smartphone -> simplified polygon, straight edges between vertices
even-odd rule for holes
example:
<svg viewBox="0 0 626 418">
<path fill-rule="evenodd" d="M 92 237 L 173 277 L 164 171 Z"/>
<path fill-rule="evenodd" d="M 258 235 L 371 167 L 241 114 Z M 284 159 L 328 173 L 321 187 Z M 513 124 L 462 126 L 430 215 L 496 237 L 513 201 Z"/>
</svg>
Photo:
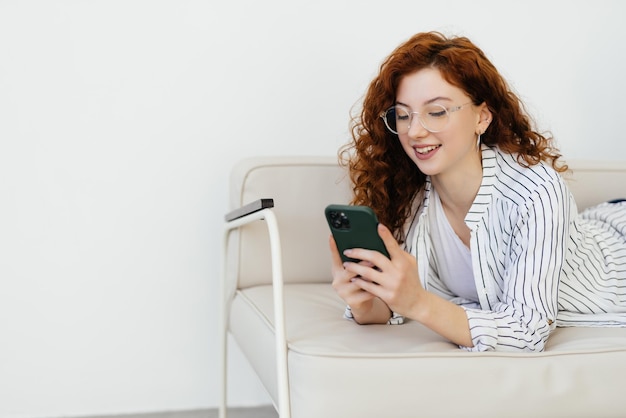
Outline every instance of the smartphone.
<svg viewBox="0 0 626 418">
<path fill-rule="evenodd" d="M 367 206 L 347 205 L 339 205 L 335 204 L 325 207 L 325 216 L 340 253 L 341 257 L 344 262 L 349 261 L 358 262 L 359 260 L 347 257 L 343 253 L 345 249 L 359 248 L 375 250 L 390 258 L 385 246 L 377 231 L 378 220 L 373 210 Z"/>
</svg>

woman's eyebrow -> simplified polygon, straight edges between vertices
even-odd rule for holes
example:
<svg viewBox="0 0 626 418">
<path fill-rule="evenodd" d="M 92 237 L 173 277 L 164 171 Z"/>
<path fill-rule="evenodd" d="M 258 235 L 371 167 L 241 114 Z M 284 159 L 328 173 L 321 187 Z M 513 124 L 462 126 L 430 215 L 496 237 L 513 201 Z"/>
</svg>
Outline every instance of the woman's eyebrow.
<svg viewBox="0 0 626 418">
<path fill-rule="evenodd" d="M 442 96 L 438 96 L 424 102 L 422 105 L 426 105 L 431 104 L 438 101 L 448 101 L 448 102 L 452 101 L 452 99 L 448 97 Z M 401 105 L 409 108 L 411 107 L 407 104 L 399 101 L 396 101 L 396 105 Z"/>
<path fill-rule="evenodd" d="M 431 99 L 425 102 L 424 104 L 430 104 L 440 100 L 447 101 L 452 101 L 452 99 L 448 97 L 442 96 L 438 96 L 436 97 Z"/>
</svg>

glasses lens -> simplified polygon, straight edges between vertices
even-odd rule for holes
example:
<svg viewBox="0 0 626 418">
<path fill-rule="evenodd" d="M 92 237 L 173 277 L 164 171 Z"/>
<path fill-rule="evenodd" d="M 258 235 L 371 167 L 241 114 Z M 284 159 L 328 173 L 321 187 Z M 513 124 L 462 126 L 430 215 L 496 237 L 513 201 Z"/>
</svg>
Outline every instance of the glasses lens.
<svg viewBox="0 0 626 418">
<path fill-rule="evenodd" d="M 383 119 L 388 130 L 395 134 L 397 134 L 398 133 L 396 129 L 396 123 L 395 108 L 392 107 L 387 110 L 383 115 Z"/>
<path fill-rule="evenodd" d="M 410 119 L 410 112 L 406 109 L 401 106 L 394 106 L 386 111 L 384 119 L 387 127 L 392 133 L 399 134 L 403 134 L 408 132 L 409 123 Z"/>
<path fill-rule="evenodd" d="M 420 120 L 425 128 L 426 129 L 431 132 L 439 132 L 443 130 L 447 125 L 449 120 L 449 114 L 447 110 L 444 106 L 437 104 L 433 104 L 426 107 L 420 114 Z"/>
<path fill-rule="evenodd" d="M 427 105 L 421 112 L 413 112 L 418 119 L 420 124 L 427 130 L 431 132 L 440 132 L 445 129 L 449 121 L 449 112 L 443 105 L 435 104 Z M 411 122 L 411 112 L 404 106 L 397 105 L 388 109 L 383 116 L 387 128 L 394 134 L 405 134 L 409 131 Z"/>
</svg>

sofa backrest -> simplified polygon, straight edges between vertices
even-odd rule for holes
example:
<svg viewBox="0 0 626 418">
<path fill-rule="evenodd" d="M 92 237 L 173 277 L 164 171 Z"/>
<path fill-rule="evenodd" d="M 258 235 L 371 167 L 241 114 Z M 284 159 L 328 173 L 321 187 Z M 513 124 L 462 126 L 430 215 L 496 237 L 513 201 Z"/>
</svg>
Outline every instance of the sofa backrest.
<svg viewBox="0 0 626 418">
<path fill-rule="evenodd" d="M 328 240 L 330 233 L 324 217 L 324 208 L 330 203 L 348 203 L 350 199 L 349 181 L 344 172 L 338 165 L 336 157 L 259 157 L 245 160 L 236 165 L 231 176 L 231 209 L 261 198 L 274 198 L 274 209 L 278 222 L 282 247 L 283 273 L 286 282 L 327 282 L 331 280 Z M 239 272 L 239 288 L 267 283 L 271 278 L 271 268 L 267 229 L 262 223 L 257 222 L 240 229 L 239 236 L 233 236 L 234 247 L 230 249 L 240 254 L 233 259 L 238 260 L 237 265 L 230 266 L 230 271 Z"/>
<path fill-rule="evenodd" d="M 571 172 L 563 174 L 569 187 L 575 198 L 579 211 L 596 204 L 614 199 L 622 198 L 626 199 L 626 161 L 604 162 L 594 161 L 574 160 L 568 162 Z"/>
<path fill-rule="evenodd" d="M 351 192 L 346 172 L 338 166 L 336 157 L 300 157 L 260 157 L 243 160 L 235 166 L 231 174 L 230 209 L 236 208 L 260 198 L 274 198 L 274 210 L 278 220 L 282 246 L 283 271 L 285 281 L 292 283 L 331 282 L 328 240 L 330 233 L 323 214 L 324 207 L 332 203 L 349 203 Z M 617 198 L 626 198 L 626 163 L 612 162 L 569 161 L 572 173 L 564 175 L 581 210 L 596 203 Z M 245 227 L 233 235 L 229 251 L 234 251 L 233 264 L 229 266 L 231 280 L 239 275 L 239 288 L 271 283 L 271 268 L 269 242 L 266 226 L 259 221 Z"/>
</svg>

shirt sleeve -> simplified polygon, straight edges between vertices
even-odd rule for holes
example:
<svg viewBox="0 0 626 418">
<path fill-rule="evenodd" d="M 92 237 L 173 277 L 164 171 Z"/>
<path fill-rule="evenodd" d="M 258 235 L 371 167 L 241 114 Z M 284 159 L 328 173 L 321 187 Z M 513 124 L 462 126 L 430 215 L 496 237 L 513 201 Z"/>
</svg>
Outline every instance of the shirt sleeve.
<svg viewBox="0 0 626 418">
<path fill-rule="evenodd" d="M 392 316 L 391 317 L 387 322 L 388 325 L 400 325 L 404 323 L 404 318 L 402 315 L 395 313 L 397 312 L 392 312 Z M 344 313 L 344 317 L 345 319 L 354 320 L 354 317 L 351 310 L 350 306 L 346 306 Z"/>
<path fill-rule="evenodd" d="M 557 295 L 561 269 L 564 262 L 567 242 L 569 235 L 569 211 L 568 194 L 563 184 L 554 182 L 540 185 L 524 206 L 519 207 L 509 239 L 510 243 L 505 264 L 503 280 L 493 282 L 501 283 L 502 288 L 497 293 L 501 294 L 498 301 L 487 310 L 464 307 L 467 316 L 474 347 L 460 347 L 469 351 L 527 351 L 532 352 L 543 351 L 550 332 L 554 328 L 558 309 Z M 481 245 L 489 246 L 489 242 L 485 242 Z"/>
</svg>

